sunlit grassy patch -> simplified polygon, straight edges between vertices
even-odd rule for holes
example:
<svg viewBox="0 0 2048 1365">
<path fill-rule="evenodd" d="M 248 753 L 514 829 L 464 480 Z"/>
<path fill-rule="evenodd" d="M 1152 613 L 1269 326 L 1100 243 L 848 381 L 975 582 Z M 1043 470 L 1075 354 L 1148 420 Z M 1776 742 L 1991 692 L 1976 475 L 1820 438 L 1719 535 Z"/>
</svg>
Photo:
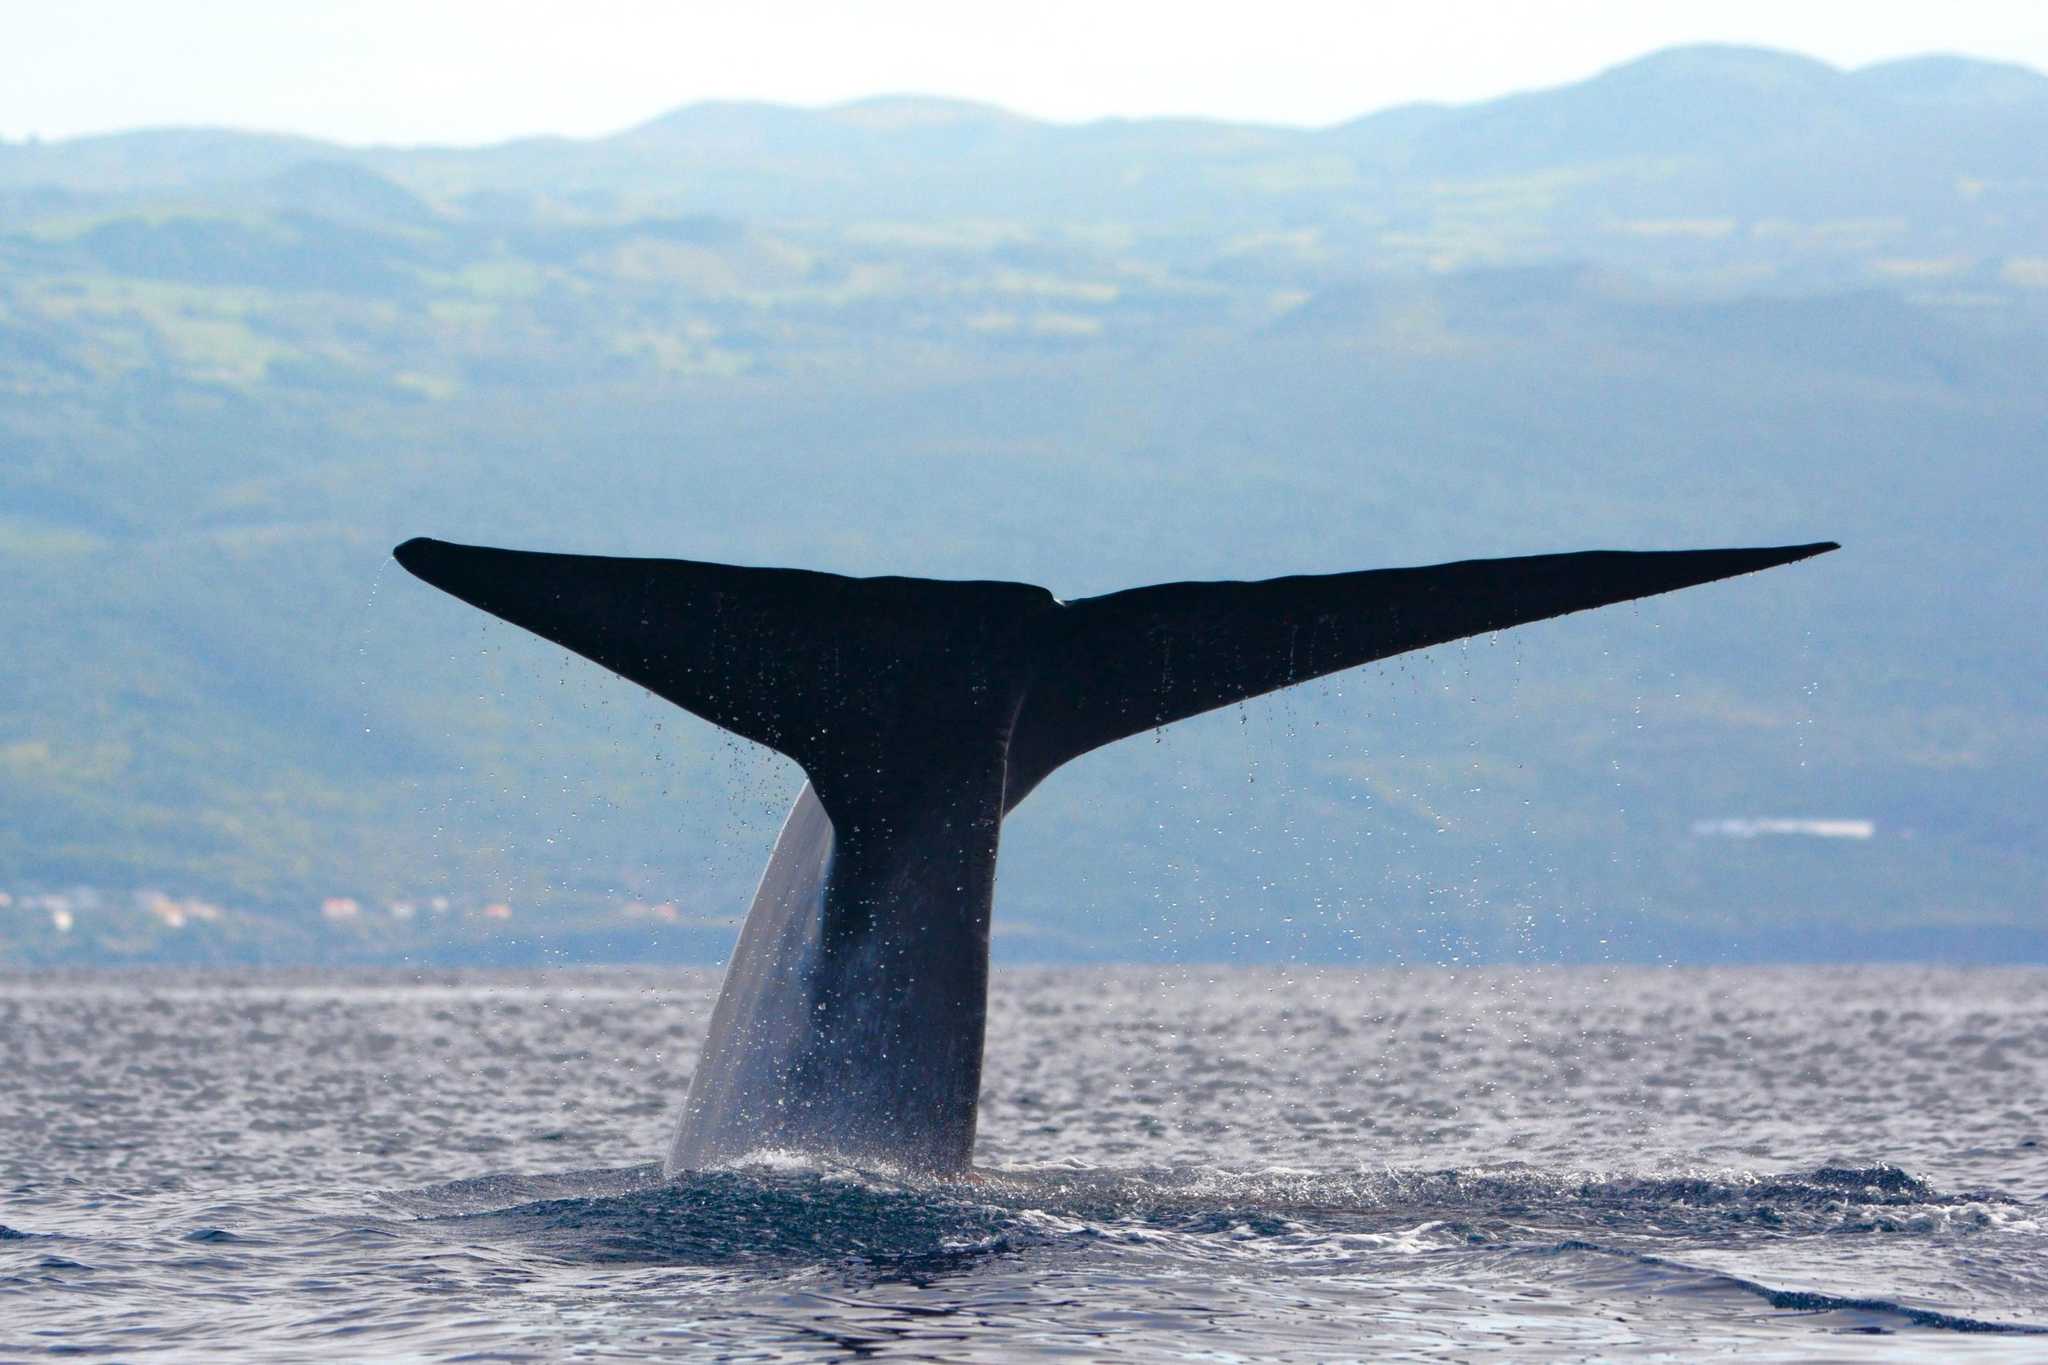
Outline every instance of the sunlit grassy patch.
<svg viewBox="0 0 2048 1365">
<path fill-rule="evenodd" d="M 1934 258 L 1893 257 L 1874 260 L 1871 265 L 1874 272 L 1887 278 L 1910 280 L 1926 280 L 1950 278 L 1967 270 L 1975 264 L 1969 256 L 1953 255 Z"/>
<path fill-rule="evenodd" d="M 1053 274 L 1001 269 L 992 274 L 990 285 L 995 292 L 1026 295 L 1084 303 L 1109 303 L 1116 300 L 1120 292 L 1117 285 L 1108 282 L 1068 279 Z"/>
<path fill-rule="evenodd" d="M 461 385 L 450 377 L 407 370 L 393 376 L 393 383 L 404 391 L 435 401 L 450 399 L 461 391 Z"/>
<path fill-rule="evenodd" d="M 2015 257 L 2006 261 L 2001 273 L 2003 278 L 2009 283 L 2027 288 L 2048 288 L 2048 257 Z"/>
<path fill-rule="evenodd" d="M 1737 221 L 1730 217 L 1707 217 L 1703 218 L 1639 218 L 1620 221 L 1615 226 L 1615 231 L 1624 235 L 1655 239 L 1721 240 L 1729 236 L 1737 229 Z"/>
<path fill-rule="evenodd" d="M 104 547 L 104 539 L 87 531 L 12 517 L 0 516 L 0 554 L 39 557 L 73 556 L 92 553 Z"/>
<path fill-rule="evenodd" d="M 524 299 L 538 295 L 546 281 L 546 271 L 534 263 L 508 258 L 466 264 L 454 273 L 453 280 L 458 287 L 479 298 L 502 299 Z"/>
</svg>

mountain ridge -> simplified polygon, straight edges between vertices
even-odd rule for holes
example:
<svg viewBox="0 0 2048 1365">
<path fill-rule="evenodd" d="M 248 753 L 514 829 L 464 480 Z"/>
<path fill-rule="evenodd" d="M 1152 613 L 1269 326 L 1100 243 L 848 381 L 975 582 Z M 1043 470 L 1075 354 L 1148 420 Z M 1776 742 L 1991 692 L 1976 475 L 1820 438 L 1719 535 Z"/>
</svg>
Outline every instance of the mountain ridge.
<svg viewBox="0 0 2048 1365">
<path fill-rule="evenodd" d="M 783 126 L 836 123 L 884 136 L 934 125 L 989 124 L 1061 134 L 1147 124 L 1224 127 L 1288 137 L 1315 138 L 1390 119 L 1479 113 L 1506 105 L 1522 109 L 1591 90 L 1683 80 L 1702 87 L 1784 88 L 1790 75 L 1803 90 L 1912 91 L 1916 100 L 1940 92 L 1938 103 L 2014 104 L 2048 99 L 2048 74 L 2018 63 L 1941 53 L 1894 58 L 1855 67 L 1840 67 L 1789 50 L 1705 42 L 1659 49 L 1608 67 L 1582 79 L 1467 101 L 1410 101 L 1366 111 L 1319 126 L 1185 114 L 1109 115 L 1083 120 L 1044 119 L 979 100 L 910 91 L 874 94 L 823 105 L 803 105 L 767 100 L 719 99 L 683 103 L 610 133 L 582 137 L 542 133 L 478 144 L 357 144 L 271 130 L 178 125 L 103 132 L 59 139 L 0 140 L 0 152 L 90 150 L 117 144 L 147 145 L 159 153 L 176 142 L 218 138 L 220 144 L 291 145 L 315 154 L 388 156 L 409 153 L 447 156 L 537 145 L 588 147 L 643 140 L 701 121 L 728 128 L 751 119 Z"/>
</svg>

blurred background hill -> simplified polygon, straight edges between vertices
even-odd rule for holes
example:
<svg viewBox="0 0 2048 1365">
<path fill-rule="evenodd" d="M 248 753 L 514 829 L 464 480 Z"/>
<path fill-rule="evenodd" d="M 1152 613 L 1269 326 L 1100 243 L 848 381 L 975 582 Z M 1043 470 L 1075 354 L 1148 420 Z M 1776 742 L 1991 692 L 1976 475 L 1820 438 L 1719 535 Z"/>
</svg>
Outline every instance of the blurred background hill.
<svg viewBox="0 0 2048 1365">
<path fill-rule="evenodd" d="M 1069 598 L 1167 578 L 1266 576 L 1549 550 L 1843 540 L 1845 551 L 1802 566 L 1389 663 L 1097 753 L 1054 778 L 1007 823 L 998 950 L 1014 959 L 1704 960 L 2048 956 L 2043 466 L 2048 428 L 2048 78 L 2021 67 L 1934 57 L 1847 71 L 1776 51 L 1685 47 L 1571 85 L 1469 106 L 1408 106 L 1317 131 L 1176 119 L 1051 125 L 971 103 L 896 97 L 821 109 L 697 104 L 612 137 L 449 149 L 354 148 L 263 134 L 171 129 L 0 148 L 0 961 L 718 959 L 798 780 L 794 770 L 407 579 L 387 549 L 413 533 L 528 547 L 1038 582 Z"/>
</svg>

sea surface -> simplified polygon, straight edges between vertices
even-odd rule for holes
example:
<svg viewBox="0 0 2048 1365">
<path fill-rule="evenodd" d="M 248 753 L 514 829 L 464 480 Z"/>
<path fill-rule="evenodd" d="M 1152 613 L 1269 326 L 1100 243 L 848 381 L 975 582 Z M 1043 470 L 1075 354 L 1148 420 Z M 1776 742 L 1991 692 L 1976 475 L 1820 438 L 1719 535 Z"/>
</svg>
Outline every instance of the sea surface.
<svg viewBox="0 0 2048 1365">
<path fill-rule="evenodd" d="M 938 1183 L 812 1164 L 795 1153 L 664 1184 L 658 1170 L 716 987 L 716 972 L 635 970 L 538 973 L 74 973 L 0 976 L 0 1359 L 601 1360 L 648 1358 L 986 1360 L 1688 1359 L 2048 1359 L 2048 971 L 1893 968 L 1431 970 L 1011 969 L 996 974 L 978 1161 L 973 1177 Z"/>
</svg>

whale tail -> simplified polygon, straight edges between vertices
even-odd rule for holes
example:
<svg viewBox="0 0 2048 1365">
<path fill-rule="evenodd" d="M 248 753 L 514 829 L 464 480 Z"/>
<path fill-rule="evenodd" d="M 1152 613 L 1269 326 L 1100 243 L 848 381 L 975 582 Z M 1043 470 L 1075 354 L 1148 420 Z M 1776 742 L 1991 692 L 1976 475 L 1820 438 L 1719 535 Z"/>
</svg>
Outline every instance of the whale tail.
<svg viewBox="0 0 2048 1365">
<path fill-rule="evenodd" d="M 1592 551 L 1245 582 L 1187 582 L 1151 586 L 1063 604 L 1041 587 L 1005 582 L 846 577 L 809 571 L 493 549 L 419 538 L 397 547 L 396 558 L 415 575 L 482 609 L 563 645 L 709 721 L 796 759 L 843 831 L 911 799 L 933 777 L 996 768 L 1006 811 L 1058 766 L 1103 744 L 1251 697 L 1410 650 L 1782 565 L 1838 548 L 1832 541 L 1785 547 L 1653 552 Z"/>
<path fill-rule="evenodd" d="M 792 756 L 812 779 L 776 846 L 727 971 L 669 1160 L 670 1171 L 716 1163 L 771 1145 L 934 1171 L 962 1170 L 971 1158 L 979 1090 L 995 868 L 1002 815 L 1058 765 L 1115 739 L 1324 674 L 1439 642 L 1787 563 L 1833 546 L 1637 554 L 1594 552 L 1243 583 L 1174 583 L 1065 604 L 1027 584 L 880 579 L 675 561 L 528 553 L 412 540 L 395 552 L 407 569 L 464 600 L 570 648 L 712 722 Z"/>
</svg>

